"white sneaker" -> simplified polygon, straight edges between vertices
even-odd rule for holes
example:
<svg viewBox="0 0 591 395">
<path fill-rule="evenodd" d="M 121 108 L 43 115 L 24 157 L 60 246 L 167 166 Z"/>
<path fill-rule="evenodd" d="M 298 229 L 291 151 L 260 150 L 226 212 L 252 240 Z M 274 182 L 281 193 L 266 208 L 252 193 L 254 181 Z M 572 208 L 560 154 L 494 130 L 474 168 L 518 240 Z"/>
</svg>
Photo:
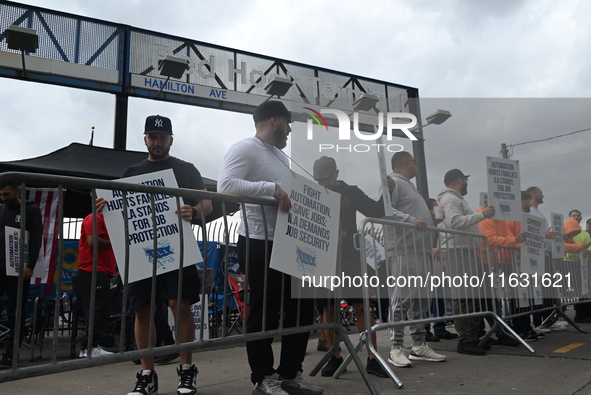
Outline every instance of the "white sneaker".
<svg viewBox="0 0 591 395">
<path fill-rule="evenodd" d="M 547 328 L 551 330 L 552 331 L 563 331 L 567 329 L 568 323 L 565 321 L 558 321 Z"/>
<path fill-rule="evenodd" d="M 412 362 L 408 358 L 408 351 L 400 347 L 395 348 L 393 347 L 390 352 L 388 362 L 396 367 L 412 367 Z"/>
<path fill-rule="evenodd" d="M 251 395 L 290 395 L 284 391 L 281 387 L 281 381 L 279 381 L 277 375 L 270 376 L 266 376 L 263 381 L 254 385 Z"/>
<path fill-rule="evenodd" d="M 413 346 L 409 358 L 411 360 L 416 360 L 437 362 L 441 362 L 447 360 L 445 355 L 438 354 L 425 343 L 424 343 L 419 347 Z"/>
<path fill-rule="evenodd" d="M 551 331 L 552 330 L 543 326 L 537 326 L 539 327 L 535 327 L 534 330 L 537 334 L 541 334 L 550 333 Z"/>
<path fill-rule="evenodd" d="M 92 357 L 96 357 L 102 355 L 107 355 L 112 354 L 114 353 L 103 349 L 99 344 L 98 346 L 94 347 L 91 352 Z"/>
<path fill-rule="evenodd" d="M 88 354 L 88 352 L 86 348 L 82 348 L 79 353 L 79 358 L 87 358 Z"/>
</svg>

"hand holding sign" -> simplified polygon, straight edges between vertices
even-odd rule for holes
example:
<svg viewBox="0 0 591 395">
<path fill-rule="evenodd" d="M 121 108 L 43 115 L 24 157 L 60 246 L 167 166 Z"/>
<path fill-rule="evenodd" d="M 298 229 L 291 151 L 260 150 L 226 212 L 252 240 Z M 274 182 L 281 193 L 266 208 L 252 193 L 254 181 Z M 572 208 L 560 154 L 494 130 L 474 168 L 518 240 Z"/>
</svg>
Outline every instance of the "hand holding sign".
<svg viewBox="0 0 591 395">
<path fill-rule="evenodd" d="M 495 207 L 493 206 L 486 206 L 488 207 L 484 208 L 482 212 L 485 218 L 489 218 L 495 215 Z"/>
<path fill-rule="evenodd" d="M 287 194 L 279 185 L 276 185 L 273 197 L 278 200 L 281 212 L 287 213 L 291 209 L 292 205 L 288 195 Z"/>
</svg>

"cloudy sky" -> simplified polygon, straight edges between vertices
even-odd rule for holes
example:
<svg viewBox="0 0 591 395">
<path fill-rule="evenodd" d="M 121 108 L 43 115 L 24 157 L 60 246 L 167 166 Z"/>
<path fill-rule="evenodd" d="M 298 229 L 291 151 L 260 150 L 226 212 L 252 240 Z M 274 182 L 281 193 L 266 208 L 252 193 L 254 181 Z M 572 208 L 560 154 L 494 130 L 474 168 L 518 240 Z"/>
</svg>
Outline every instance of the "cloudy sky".
<svg viewBox="0 0 591 395">
<path fill-rule="evenodd" d="M 418 88 L 424 117 L 441 107 L 453 115 L 443 126 L 430 125 L 424 131 L 430 196 L 437 196 L 445 171 L 456 167 L 471 175 L 467 200 L 474 208 L 478 203 L 478 192 L 486 190 L 485 156 L 498 156 L 502 142 L 511 145 L 591 128 L 591 33 L 588 22 L 591 3 L 583 0 L 479 1 L 466 0 L 412 1 L 284 1 L 276 0 L 207 2 L 172 0 L 166 2 L 150 0 L 112 1 L 36 0 L 25 3 L 297 62 Z M 1 80 L 0 135 L 4 143 L 0 161 L 37 157 L 73 143 L 89 143 L 91 126 L 95 126 L 95 145 L 113 147 L 114 99 L 113 95 L 6 79 Z M 172 154 L 195 163 L 205 177 L 216 179 L 225 152 L 232 143 L 254 133 L 251 116 L 132 98 L 129 107 L 127 148 L 143 151 L 142 126 L 146 115 L 157 113 L 171 117 L 176 134 Z M 558 139 L 513 147 L 512 158 L 520 161 L 523 187 L 538 185 L 546 197 L 541 211 L 565 213 L 576 207 L 582 210 L 584 219 L 591 217 L 589 177 L 591 161 L 586 160 L 591 150 L 591 130 Z M 366 157 L 338 155 L 342 178 L 363 188 L 370 196 L 377 197 L 376 155 Z M 304 133 L 305 124 L 295 124 L 293 134 Z M 406 150 L 413 150 L 408 139 L 397 139 Z M 302 165 L 311 172 L 311 164 L 304 160 Z"/>
</svg>

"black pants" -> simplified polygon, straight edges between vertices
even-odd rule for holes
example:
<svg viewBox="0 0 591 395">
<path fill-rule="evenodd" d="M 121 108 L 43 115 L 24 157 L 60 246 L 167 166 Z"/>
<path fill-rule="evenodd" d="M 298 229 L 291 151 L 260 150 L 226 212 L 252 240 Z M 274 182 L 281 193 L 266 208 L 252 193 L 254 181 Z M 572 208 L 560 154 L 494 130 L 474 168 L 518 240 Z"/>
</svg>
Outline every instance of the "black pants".
<svg viewBox="0 0 591 395">
<path fill-rule="evenodd" d="M 8 327 L 10 331 L 8 340 L 9 342 L 6 349 L 7 354 L 12 354 L 14 338 L 14 331 L 16 320 L 17 295 L 19 282 L 17 276 L 7 276 L 4 267 L 0 267 L 0 296 L 6 293 L 8 300 Z M 19 344 L 21 344 L 25 333 L 25 312 L 26 302 L 28 298 L 30 284 L 30 280 L 23 280 L 22 286 L 23 285 L 21 317 Z"/>
<path fill-rule="evenodd" d="M 103 342 L 105 338 L 111 308 L 110 297 L 110 277 L 106 272 L 97 272 L 94 320 L 94 326 L 92 346 L 95 347 Z M 92 272 L 78 270 L 76 282 L 77 289 L 76 293 L 80 299 L 80 305 L 82 309 L 83 318 L 89 319 L 90 315 L 91 290 Z M 82 343 L 83 348 L 87 347 L 87 339 L 85 338 Z"/>
<path fill-rule="evenodd" d="M 265 260 L 265 241 L 251 239 L 248 244 L 249 250 L 249 259 L 248 276 L 250 291 L 250 313 L 247 320 L 246 331 L 250 333 L 260 332 L 263 327 L 263 314 L 266 321 L 265 330 L 278 329 L 280 317 L 284 319 L 283 324 L 284 328 L 294 327 L 298 325 L 311 325 L 314 318 L 314 306 L 313 299 L 291 299 L 291 277 L 269 268 L 269 260 Z M 292 379 L 301 371 L 310 332 L 304 332 L 291 335 L 285 335 L 281 337 L 281 347 L 280 362 L 276 371 L 274 367 L 274 357 L 272 347 L 273 337 L 247 342 L 246 346 L 249 364 L 251 369 L 251 382 L 256 383 L 261 382 L 265 376 L 277 373 L 283 378 Z M 238 257 L 243 270 L 245 269 L 247 240 L 240 235 L 238 242 Z M 263 301 L 265 287 L 267 290 L 267 302 L 265 307 Z M 270 258 L 273 242 L 269 241 L 268 258 Z M 280 312 L 282 295 L 284 300 L 284 310 Z M 265 286 L 264 276 L 268 269 L 268 278 Z M 297 322 L 298 312 L 299 306 L 299 322 Z"/>
</svg>

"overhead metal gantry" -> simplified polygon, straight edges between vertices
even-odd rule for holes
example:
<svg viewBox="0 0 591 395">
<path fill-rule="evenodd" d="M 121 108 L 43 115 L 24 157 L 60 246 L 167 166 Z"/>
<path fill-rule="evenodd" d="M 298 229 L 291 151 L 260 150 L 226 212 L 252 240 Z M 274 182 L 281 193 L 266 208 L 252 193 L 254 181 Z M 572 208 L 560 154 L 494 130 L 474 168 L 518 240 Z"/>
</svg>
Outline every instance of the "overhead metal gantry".
<svg viewBox="0 0 591 395">
<path fill-rule="evenodd" d="M 359 113 L 359 129 L 373 133 L 378 113 L 409 112 L 421 119 L 418 103 L 418 90 L 414 88 L 267 56 L 100 20 L 3 0 L 0 3 L 0 76 L 4 77 L 110 93 L 116 96 L 114 141 L 113 148 L 122 150 L 126 148 L 128 102 L 129 96 L 219 109 L 250 114 L 257 105 L 271 97 L 280 98 L 291 111 L 294 121 L 308 120 L 304 107 L 320 109 L 329 108 L 341 110 L 348 114 Z M 34 30 L 38 36 L 39 47 L 33 54 L 8 48 L 5 31 L 11 26 L 19 26 Z M 162 62 L 171 56 L 186 61 L 187 68 L 179 79 L 161 74 Z M 420 128 L 412 132 L 419 140 L 412 143 L 415 155 L 424 165 L 423 136 Z M 426 173 L 423 165 L 417 180 L 420 189 L 426 191 Z M 364 96 L 373 98 L 367 110 L 357 105 Z M 326 117 L 328 125 L 337 125 L 337 119 Z M 395 136 L 406 137 L 402 132 L 394 131 Z M 21 58 L 26 58 L 26 71 Z M 283 83 L 285 89 L 277 89 Z M 272 92 L 284 92 L 278 96 Z"/>
</svg>

